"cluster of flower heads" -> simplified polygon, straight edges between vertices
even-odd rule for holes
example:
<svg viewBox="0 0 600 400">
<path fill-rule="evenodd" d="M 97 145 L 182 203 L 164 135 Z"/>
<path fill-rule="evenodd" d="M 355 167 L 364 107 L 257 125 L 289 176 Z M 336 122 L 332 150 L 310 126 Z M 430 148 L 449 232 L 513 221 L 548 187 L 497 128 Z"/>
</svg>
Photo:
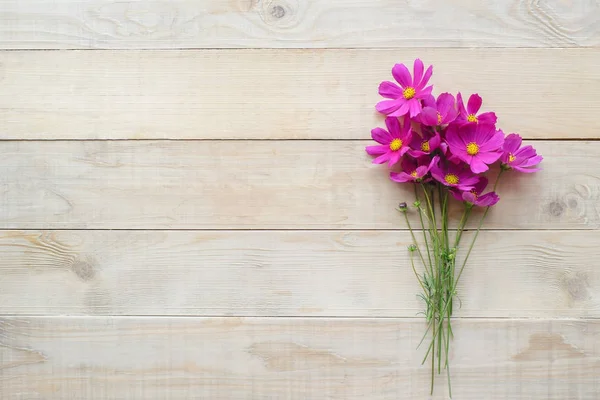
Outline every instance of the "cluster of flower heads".
<svg viewBox="0 0 600 400">
<path fill-rule="evenodd" d="M 452 195 L 457 199 L 473 205 L 488 206 L 496 204 L 500 198 L 493 191 L 483 194 L 489 181 L 483 175 L 493 163 L 499 162 L 504 170 L 512 169 L 526 173 L 538 171 L 536 167 L 543 159 L 532 146 L 522 146 L 522 138 L 514 133 L 505 136 L 502 130 L 496 128 L 497 116 L 492 112 L 479 113 L 482 103 L 481 97 L 476 94 L 470 95 L 466 107 L 459 92 L 456 97 L 449 93 L 442 93 L 436 99 L 432 94 L 433 85 L 427 86 L 433 70 L 430 65 L 425 72 L 421 59 L 415 59 L 412 77 L 405 64 L 396 64 L 391 71 L 396 83 L 384 80 L 379 87 L 379 94 L 387 99 L 376 104 L 377 111 L 386 115 L 385 124 L 388 129 L 376 128 L 372 130 L 372 138 L 379 144 L 366 147 L 367 153 L 376 157 L 372 163 L 394 165 L 400 163 L 402 172 L 390 172 L 390 178 L 397 182 L 437 182 L 448 187 Z"/>
</svg>

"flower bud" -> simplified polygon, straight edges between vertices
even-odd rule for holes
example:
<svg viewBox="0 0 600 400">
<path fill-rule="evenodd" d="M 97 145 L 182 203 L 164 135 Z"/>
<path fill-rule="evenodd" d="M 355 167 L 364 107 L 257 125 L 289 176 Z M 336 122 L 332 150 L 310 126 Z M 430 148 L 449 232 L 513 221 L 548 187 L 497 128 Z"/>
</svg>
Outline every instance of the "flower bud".
<svg viewBox="0 0 600 400">
<path fill-rule="evenodd" d="M 422 203 L 418 200 L 416 200 L 413 204 L 415 208 L 419 208 L 421 204 Z"/>
<path fill-rule="evenodd" d="M 417 249 L 416 245 L 412 244 L 408 246 L 408 250 L 411 252 L 417 251 L 415 250 Z"/>
<path fill-rule="evenodd" d="M 400 203 L 398 207 L 399 207 L 399 211 L 404 212 L 408 211 L 407 210 L 407 203 L 405 202 L 401 202 L 403 203 Z"/>
</svg>

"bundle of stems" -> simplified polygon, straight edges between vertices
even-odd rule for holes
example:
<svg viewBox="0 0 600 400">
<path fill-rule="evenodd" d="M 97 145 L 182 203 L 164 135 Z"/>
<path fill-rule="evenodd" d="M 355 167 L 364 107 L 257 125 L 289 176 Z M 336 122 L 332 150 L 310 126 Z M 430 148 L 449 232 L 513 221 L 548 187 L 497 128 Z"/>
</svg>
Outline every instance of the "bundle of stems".
<svg viewBox="0 0 600 400">
<path fill-rule="evenodd" d="M 457 272 L 457 255 L 463 234 L 474 205 L 465 201 L 462 216 L 454 235 L 450 235 L 449 222 L 449 188 L 436 181 L 414 183 L 415 201 L 413 205 L 418 214 L 423 236 L 422 245 L 418 242 L 408 216 L 408 207 L 405 202 L 400 204 L 399 211 L 403 213 L 413 242 L 409 247 L 410 259 L 412 269 L 423 291 L 419 296 L 425 303 L 426 307 L 424 312 L 427 324 L 426 330 L 419 344 L 421 346 L 427 337 L 431 338 L 423 359 L 422 364 L 426 363 L 429 357 L 431 364 L 431 394 L 433 394 L 435 373 L 440 374 L 445 370 L 447 376 L 449 395 L 452 396 L 449 362 L 450 341 L 453 337 L 451 320 L 455 297 L 460 302 L 456 289 L 490 207 L 486 207 L 481 216 L 477 228 L 466 253 Z M 423 265 L 423 271 L 418 273 L 415 263 L 415 253 Z M 501 174 L 505 170 L 501 169 L 494 186 L 495 191 Z M 421 250 L 424 244 L 425 251 Z"/>
</svg>

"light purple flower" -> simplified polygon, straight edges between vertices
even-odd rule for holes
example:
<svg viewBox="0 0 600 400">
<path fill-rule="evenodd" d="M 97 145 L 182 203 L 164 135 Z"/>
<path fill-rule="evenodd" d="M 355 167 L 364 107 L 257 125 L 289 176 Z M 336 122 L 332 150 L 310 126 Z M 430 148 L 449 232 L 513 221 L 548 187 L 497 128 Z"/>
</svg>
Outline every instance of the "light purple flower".
<svg viewBox="0 0 600 400">
<path fill-rule="evenodd" d="M 433 86 L 425 87 L 431 77 L 433 67 L 430 65 L 423 75 L 424 66 L 420 58 L 414 61 L 413 71 L 414 77 L 412 77 L 405 64 L 395 64 L 392 70 L 392 74 L 394 78 L 400 85 L 387 81 L 382 82 L 379 87 L 379 94 L 384 97 L 392 100 L 384 100 L 379 102 L 376 106 L 377 111 L 387 115 L 399 117 L 407 114 L 411 117 L 415 117 L 421 112 L 422 108 L 421 100 L 431 94 Z"/>
<path fill-rule="evenodd" d="M 480 123 L 482 124 L 469 124 L 458 127 L 457 125 L 450 125 L 446 133 L 446 142 L 449 144 L 450 152 L 468 164 L 474 173 L 482 173 L 489 169 L 488 165 L 492 164 L 498 160 L 502 154 L 502 147 L 504 143 L 504 133 L 500 130 L 496 130 L 494 125 Z"/>
<path fill-rule="evenodd" d="M 464 191 L 450 190 L 451 194 L 458 200 L 474 205 L 484 207 L 492 206 L 496 204 L 499 200 L 499 196 L 494 192 L 489 192 L 485 194 L 482 194 L 484 190 L 488 184 L 488 179 L 484 177 L 480 177 L 479 180 L 470 191 Z"/>
<path fill-rule="evenodd" d="M 477 94 L 472 94 L 469 98 L 466 110 L 461 93 L 457 93 L 457 101 L 459 113 L 455 121 L 460 124 L 473 123 L 492 124 L 496 124 L 497 118 L 494 112 L 488 112 L 477 115 L 482 105 L 482 98 Z"/>
<path fill-rule="evenodd" d="M 505 167 L 516 170 L 520 172 L 529 173 L 537 172 L 541 168 L 530 168 L 539 164 L 543 159 L 542 155 L 537 155 L 536 150 L 530 145 L 521 147 L 522 139 L 520 135 L 513 133 L 506 136 L 503 148 L 503 153 L 500 160 Z"/>
<path fill-rule="evenodd" d="M 400 159 L 409 149 L 409 144 L 412 138 L 412 132 L 409 118 L 406 115 L 402 128 L 397 117 L 387 117 L 385 121 L 388 130 L 379 127 L 375 128 L 371 131 L 372 137 L 380 145 L 370 146 L 366 146 L 366 151 L 369 155 L 378 156 L 372 162 L 376 164 L 382 164 L 386 162 L 391 166 L 397 163 Z"/>
<path fill-rule="evenodd" d="M 439 157 L 435 156 L 430 161 L 428 157 L 422 157 L 417 159 L 413 158 L 405 157 L 402 162 L 401 165 L 403 171 L 398 173 L 394 172 L 390 172 L 390 179 L 394 181 L 403 183 L 406 182 L 418 181 L 424 178 L 433 166 L 438 163 Z"/>
<path fill-rule="evenodd" d="M 428 96 L 423 102 L 424 106 L 421 113 L 418 117 L 419 122 L 428 126 L 437 126 L 449 124 L 455 120 L 458 114 L 454 97 L 449 93 L 443 93 L 438 96 L 437 101 L 435 101 L 433 96 Z"/>
</svg>

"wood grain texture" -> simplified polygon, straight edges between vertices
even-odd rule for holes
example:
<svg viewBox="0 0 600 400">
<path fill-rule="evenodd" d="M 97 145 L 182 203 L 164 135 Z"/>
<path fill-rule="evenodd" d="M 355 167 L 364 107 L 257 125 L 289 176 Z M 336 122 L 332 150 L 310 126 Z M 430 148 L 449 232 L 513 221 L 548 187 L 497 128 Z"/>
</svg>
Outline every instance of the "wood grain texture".
<svg viewBox="0 0 600 400">
<path fill-rule="evenodd" d="M 5 314 L 63 315 L 168 315 L 277 316 L 415 317 L 425 306 L 417 296 L 420 289 L 411 269 L 407 248 L 411 242 L 409 232 L 345 231 L 218 231 L 212 232 L 166 231 L 66 231 L 44 232 L 5 231 L 0 233 L 0 303 Z M 481 233 L 459 287 L 459 296 L 463 306 L 454 313 L 459 317 L 600 317 L 600 272 L 595 262 L 599 255 L 600 232 L 576 231 L 489 231 Z M 472 236 L 466 233 L 464 243 L 467 248 Z M 459 260 L 463 259 L 466 248 L 459 252 Z"/>
<path fill-rule="evenodd" d="M 91 0 L 4 0 L 0 5 L 0 47 L 12 49 L 112 48 L 117 49 L 145 48 L 304 47 L 316 48 L 331 47 L 556 47 L 597 46 L 600 42 L 600 8 L 595 0 L 553 0 L 541 2 L 530 0 L 471 1 L 461 0 L 404 1 L 382 0 L 367 2 L 359 0 L 319 0 L 307 2 L 296 0 L 165 0 L 143 1 Z"/>
<path fill-rule="evenodd" d="M 0 139 L 364 139 L 370 139 L 370 130 L 384 122 L 373 106 L 381 99 L 376 90 L 382 80 L 392 79 L 390 70 L 396 62 L 409 62 L 418 57 L 435 66 L 433 80 L 437 93 L 462 91 L 466 96 L 477 91 L 484 99 L 484 109 L 497 111 L 500 127 L 507 132 L 518 132 L 526 138 L 600 138 L 595 118 L 600 112 L 600 69 L 600 49 L 406 49 L 399 53 L 386 50 L 243 50 L 180 51 L 0 52 Z"/>
<path fill-rule="evenodd" d="M 22 142 L 0 142 L 0 227 L 6 229 L 162 229 L 404 229 L 406 224 L 396 209 L 398 202 L 414 200 L 413 188 L 390 182 L 386 166 L 374 165 L 364 150 L 367 141 L 191 141 L 111 141 L 89 142 L 70 141 Z M 489 229 L 597 229 L 600 222 L 599 206 L 600 192 L 600 142 L 555 142 L 535 142 L 536 149 L 546 157 L 542 172 L 535 174 L 507 174 L 498 188 L 502 201 L 488 216 L 484 227 Z M 476 226 L 480 213 L 473 213 L 470 226 Z M 454 222 L 460 219 L 461 208 L 456 203 Z M 415 224 L 418 217 L 411 212 Z"/>
<path fill-rule="evenodd" d="M 31 318 L 4 318 L 0 320 L 0 368 L 2 375 L 0 390 L 7 399 L 21 398 L 50 400 L 83 398 L 106 399 L 208 399 L 223 400 L 281 398 L 290 399 L 362 399 L 379 400 L 428 398 L 429 366 L 419 366 L 424 350 L 415 350 L 425 328 L 421 320 L 369 319 L 349 320 L 345 319 L 179 318 L 143 318 L 79 317 Z M 561 400 L 570 399 L 595 400 L 600 390 L 600 321 L 590 321 L 485 319 L 487 320 L 456 320 L 454 347 L 451 356 L 454 398 L 463 400 L 496 399 L 502 400 L 535 399 Z M 447 399 L 444 375 L 438 381 L 434 399 Z"/>
</svg>

